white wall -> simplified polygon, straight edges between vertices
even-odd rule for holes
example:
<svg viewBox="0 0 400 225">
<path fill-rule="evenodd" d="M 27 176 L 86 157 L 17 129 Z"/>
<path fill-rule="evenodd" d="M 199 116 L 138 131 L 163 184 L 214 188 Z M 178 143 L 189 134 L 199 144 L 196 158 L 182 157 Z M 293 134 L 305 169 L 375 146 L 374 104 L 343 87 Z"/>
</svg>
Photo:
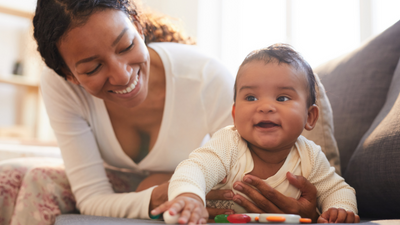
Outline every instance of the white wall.
<svg viewBox="0 0 400 225">
<path fill-rule="evenodd" d="M 197 34 L 198 8 L 199 1 L 204 1 L 202 0 L 142 0 L 143 5 L 145 8 L 147 7 L 158 12 L 166 14 L 179 20 L 178 24 L 179 23 L 184 27 L 187 34 L 196 38 Z"/>
<path fill-rule="evenodd" d="M 34 12 L 36 5 L 37 0 L 0 0 L 0 5 L 3 6 L 11 8 L 15 8 L 21 10 L 29 12 Z"/>
</svg>

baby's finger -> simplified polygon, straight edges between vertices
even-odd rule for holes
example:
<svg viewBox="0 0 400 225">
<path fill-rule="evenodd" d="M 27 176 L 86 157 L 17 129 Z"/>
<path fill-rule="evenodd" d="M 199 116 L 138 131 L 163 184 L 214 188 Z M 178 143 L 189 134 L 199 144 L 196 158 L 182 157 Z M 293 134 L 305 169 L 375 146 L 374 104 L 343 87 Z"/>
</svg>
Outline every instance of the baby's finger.
<svg viewBox="0 0 400 225">
<path fill-rule="evenodd" d="M 322 215 L 318 218 L 317 223 L 328 223 L 328 220 L 323 217 L 322 216 Z"/>
<path fill-rule="evenodd" d="M 354 223 L 355 221 L 355 216 L 354 212 L 350 211 L 348 211 L 346 212 L 347 216 L 345 222 L 346 223 Z"/>
<path fill-rule="evenodd" d="M 160 214 L 169 209 L 171 204 L 171 201 L 167 201 L 169 202 L 166 202 L 157 207 L 150 212 L 151 214 L 151 215 L 155 216 Z"/>
<path fill-rule="evenodd" d="M 355 223 L 360 223 L 360 217 L 357 215 L 355 215 Z"/>
<path fill-rule="evenodd" d="M 178 222 L 181 224 L 187 224 L 191 217 L 193 212 L 194 206 L 193 204 L 187 203 L 184 208 L 182 212 L 180 218 L 179 216 Z"/>
<path fill-rule="evenodd" d="M 201 218 L 202 218 L 201 215 L 202 210 L 198 207 L 196 207 L 192 212 L 190 217 L 188 225 L 193 225 L 198 224 Z"/>
<path fill-rule="evenodd" d="M 169 211 L 170 215 L 176 215 L 178 213 L 182 211 L 182 210 L 185 206 L 185 202 L 183 200 L 179 199 L 174 199 L 168 211 Z"/>
<path fill-rule="evenodd" d="M 336 221 L 338 214 L 338 210 L 335 208 L 331 208 L 327 211 L 329 211 L 329 223 L 334 223 Z"/>
<path fill-rule="evenodd" d="M 203 218 L 202 217 L 199 221 L 199 224 L 206 224 L 207 223 L 207 219 Z"/>
<path fill-rule="evenodd" d="M 345 211 L 343 208 L 338 208 L 338 213 L 337 220 L 334 222 L 339 223 L 341 223 L 345 222 L 347 215 L 346 209 Z"/>
<path fill-rule="evenodd" d="M 330 211 L 328 210 L 324 212 L 319 216 L 317 223 L 328 223 L 329 221 Z"/>
</svg>

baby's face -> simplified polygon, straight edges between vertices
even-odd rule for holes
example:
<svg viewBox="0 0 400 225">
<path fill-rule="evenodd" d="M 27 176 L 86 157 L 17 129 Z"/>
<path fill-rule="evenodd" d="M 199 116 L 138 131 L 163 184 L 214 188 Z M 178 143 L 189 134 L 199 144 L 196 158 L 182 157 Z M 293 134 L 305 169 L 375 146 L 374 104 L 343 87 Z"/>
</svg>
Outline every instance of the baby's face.
<svg viewBox="0 0 400 225">
<path fill-rule="evenodd" d="M 292 147 L 307 124 L 308 112 L 307 102 L 308 92 L 306 76 L 290 66 L 286 64 L 271 63 L 265 64 L 265 62 L 256 60 L 248 63 L 241 67 L 238 73 L 236 102 L 233 108 L 232 113 L 235 125 L 241 136 L 249 142 L 249 147 L 272 151 L 286 150 Z"/>
</svg>

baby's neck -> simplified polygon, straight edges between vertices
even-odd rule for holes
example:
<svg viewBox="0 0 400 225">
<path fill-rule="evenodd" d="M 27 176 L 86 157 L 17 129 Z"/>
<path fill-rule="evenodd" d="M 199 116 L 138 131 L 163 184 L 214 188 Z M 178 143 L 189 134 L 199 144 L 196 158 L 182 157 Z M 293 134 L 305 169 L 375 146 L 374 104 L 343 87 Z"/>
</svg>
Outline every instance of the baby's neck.
<svg viewBox="0 0 400 225">
<path fill-rule="evenodd" d="M 257 149 L 256 149 L 249 147 L 253 160 L 254 164 L 254 168 L 253 169 L 249 174 L 256 176 L 262 179 L 266 179 L 276 174 L 283 165 L 285 161 L 291 150 L 291 148 L 279 150 L 280 151 L 268 151 Z"/>
</svg>

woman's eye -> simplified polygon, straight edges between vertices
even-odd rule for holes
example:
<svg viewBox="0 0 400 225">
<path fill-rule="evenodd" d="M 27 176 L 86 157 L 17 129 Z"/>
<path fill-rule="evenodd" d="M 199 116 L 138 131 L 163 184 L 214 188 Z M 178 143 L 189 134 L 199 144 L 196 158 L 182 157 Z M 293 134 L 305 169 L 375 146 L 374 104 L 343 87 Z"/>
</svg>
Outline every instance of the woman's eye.
<svg viewBox="0 0 400 225">
<path fill-rule="evenodd" d="M 278 101 L 282 102 L 290 100 L 289 98 L 284 96 L 281 96 L 277 98 L 277 102 Z"/>
<path fill-rule="evenodd" d="M 91 71 L 86 73 L 88 75 L 92 75 L 93 74 L 100 68 L 101 64 L 99 64 L 95 69 Z"/>
<path fill-rule="evenodd" d="M 128 51 L 133 47 L 134 43 L 133 40 L 132 42 L 128 47 L 121 51 L 121 53 Z"/>
<path fill-rule="evenodd" d="M 245 99 L 248 101 L 255 101 L 258 99 L 256 97 L 252 96 L 247 96 Z"/>
</svg>

